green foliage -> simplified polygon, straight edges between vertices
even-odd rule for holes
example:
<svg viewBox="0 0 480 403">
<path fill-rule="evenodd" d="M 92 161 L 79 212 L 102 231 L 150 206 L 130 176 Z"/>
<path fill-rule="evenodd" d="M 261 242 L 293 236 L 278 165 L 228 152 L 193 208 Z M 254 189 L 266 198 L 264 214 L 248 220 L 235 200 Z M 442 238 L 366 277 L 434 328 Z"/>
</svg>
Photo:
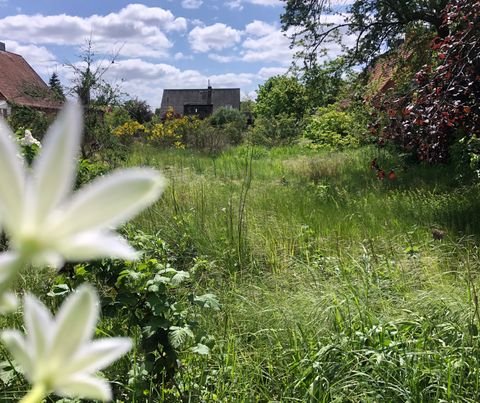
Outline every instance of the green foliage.
<svg viewBox="0 0 480 403">
<path fill-rule="evenodd" d="M 223 126 L 230 123 L 234 124 L 240 128 L 238 129 L 244 129 L 246 125 L 245 117 L 242 112 L 236 109 L 230 108 L 220 108 L 216 110 L 210 118 L 210 121 L 213 126 Z"/>
<path fill-rule="evenodd" d="M 349 72 L 346 66 L 346 61 L 342 58 L 338 58 L 319 66 L 314 66 L 303 72 L 301 79 L 305 87 L 305 94 L 308 104 L 309 110 L 314 110 L 319 107 L 324 107 L 336 102 L 339 98 L 342 88 L 345 83 L 344 75 Z"/>
<path fill-rule="evenodd" d="M 283 31 L 294 33 L 290 36 L 293 46 L 299 46 L 302 50 L 296 55 L 302 60 L 305 69 L 316 67 L 319 55 L 324 55 L 324 46 L 329 42 L 342 42 L 342 37 L 346 32 L 359 38 L 351 46 L 347 46 L 347 57 L 351 64 L 367 63 L 386 51 L 397 46 L 406 32 L 416 27 L 426 27 L 440 35 L 446 34 L 442 26 L 441 12 L 447 4 L 449 0 L 395 0 L 391 1 L 375 0 L 356 0 L 347 6 L 346 12 L 342 16 L 338 14 L 337 22 L 331 23 L 329 19 L 325 17 L 334 13 L 332 9 L 333 2 L 326 0 L 287 0 L 284 13 L 281 17 Z"/>
<path fill-rule="evenodd" d="M 112 131 L 116 128 L 123 125 L 131 119 L 129 114 L 126 109 L 120 106 L 114 106 L 105 112 L 104 121 L 105 125 Z"/>
<path fill-rule="evenodd" d="M 16 131 L 20 129 L 28 129 L 32 131 L 38 139 L 42 139 L 46 131 L 53 120 L 54 115 L 48 115 L 45 113 L 26 106 L 12 105 L 12 112 L 8 119 L 10 126 Z"/>
<path fill-rule="evenodd" d="M 237 109 L 227 108 L 219 108 L 210 118 L 210 124 L 219 130 L 223 132 L 230 145 L 239 145 L 243 139 L 243 135 L 246 129 L 247 124 L 245 115 Z"/>
<path fill-rule="evenodd" d="M 253 126 L 247 135 L 247 140 L 253 144 L 267 145 L 271 146 L 291 143 L 301 135 L 303 121 L 299 122 L 295 116 L 282 113 L 273 118 L 273 117 L 258 116 Z"/>
<path fill-rule="evenodd" d="M 134 120 L 141 124 L 147 123 L 152 119 L 153 115 L 150 107 L 146 101 L 140 100 L 137 98 L 126 101 L 123 105 L 124 109 L 126 110 L 132 120 Z"/>
<path fill-rule="evenodd" d="M 80 159 L 78 163 L 76 182 L 76 187 L 80 187 L 80 186 L 88 183 L 97 177 L 103 175 L 109 171 L 109 167 L 106 163 L 98 161 L 91 161 L 87 159 Z"/>
<path fill-rule="evenodd" d="M 354 128 L 356 123 L 353 118 L 348 112 L 340 111 L 334 107 L 319 108 L 314 116 L 310 120 L 305 129 L 304 136 L 308 139 L 312 141 L 315 146 L 328 149 L 341 149 L 347 147 L 358 146 L 359 140 L 354 137 Z"/>
<path fill-rule="evenodd" d="M 65 96 L 62 85 L 59 78 L 57 73 L 53 71 L 52 75 L 49 80 L 49 86 L 53 93 L 56 100 L 63 101 L 65 100 Z"/>
<path fill-rule="evenodd" d="M 284 75 L 282 76 L 275 76 L 268 79 L 264 84 L 259 86 L 255 107 L 255 112 L 258 117 L 269 118 L 274 119 L 281 115 L 293 116 L 298 121 L 302 119 L 306 111 L 307 105 L 307 101 L 305 93 L 305 87 L 301 84 L 297 78 Z"/>
<path fill-rule="evenodd" d="M 159 238 L 159 234 L 150 235 L 132 228 L 127 228 L 127 235 L 131 244 L 137 249 L 142 251 L 142 258 L 136 262 L 104 261 L 78 265 L 73 268 L 69 275 L 63 275 L 57 278 L 57 284 L 67 283 L 70 289 L 85 281 L 94 282 L 102 291 L 102 312 L 105 325 L 115 320 L 115 333 L 125 333 L 137 340 L 135 360 L 129 364 L 130 374 L 117 374 L 122 382 L 129 385 L 131 392 L 128 400 L 143 399 L 155 392 L 151 385 L 174 385 L 179 367 L 180 351 L 190 350 L 198 354 L 207 355 L 214 341 L 200 328 L 198 318 L 203 310 L 217 310 L 221 308 L 214 294 L 197 295 L 191 277 L 195 272 L 195 267 L 189 272 L 173 268 L 177 257 L 165 242 Z M 64 298 L 64 287 L 60 287 L 60 292 L 54 293 L 56 297 Z M 121 324 L 121 328 L 116 327 Z"/>
</svg>

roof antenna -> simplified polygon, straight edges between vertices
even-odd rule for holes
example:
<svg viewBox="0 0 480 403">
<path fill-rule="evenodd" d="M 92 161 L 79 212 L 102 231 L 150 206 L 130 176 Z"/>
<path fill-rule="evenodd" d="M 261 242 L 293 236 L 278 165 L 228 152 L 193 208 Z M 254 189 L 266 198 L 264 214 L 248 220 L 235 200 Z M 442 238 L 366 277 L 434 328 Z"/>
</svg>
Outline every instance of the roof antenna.
<svg viewBox="0 0 480 403">
<path fill-rule="evenodd" d="M 208 79 L 208 87 L 210 90 L 211 86 L 210 79 Z"/>
</svg>

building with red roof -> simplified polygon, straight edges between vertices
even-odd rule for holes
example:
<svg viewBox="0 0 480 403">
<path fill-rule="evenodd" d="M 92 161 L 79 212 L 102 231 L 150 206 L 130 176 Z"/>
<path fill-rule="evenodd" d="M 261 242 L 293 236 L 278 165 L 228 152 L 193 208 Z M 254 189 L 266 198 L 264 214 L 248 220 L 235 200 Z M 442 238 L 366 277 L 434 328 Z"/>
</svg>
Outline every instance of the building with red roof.
<svg viewBox="0 0 480 403">
<path fill-rule="evenodd" d="M 61 108 L 62 103 L 56 99 L 46 83 L 42 79 L 26 61 L 22 56 L 17 54 L 6 51 L 5 44 L 0 41 L 0 116 L 7 116 L 11 111 L 11 107 L 15 105 L 29 107 L 47 112 L 54 112 Z"/>
</svg>

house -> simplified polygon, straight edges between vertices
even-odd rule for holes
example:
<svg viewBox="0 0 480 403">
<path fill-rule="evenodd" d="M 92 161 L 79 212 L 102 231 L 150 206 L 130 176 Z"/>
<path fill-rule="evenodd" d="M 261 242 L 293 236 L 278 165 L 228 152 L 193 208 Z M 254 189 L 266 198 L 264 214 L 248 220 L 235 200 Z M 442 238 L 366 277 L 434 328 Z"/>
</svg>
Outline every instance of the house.
<svg viewBox="0 0 480 403">
<path fill-rule="evenodd" d="M 25 60 L 21 55 L 6 51 L 5 43 L 0 42 L 0 116 L 8 116 L 11 112 L 11 108 L 16 105 L 30 107 L 46 112 L 53 112 L 61 108 L 61 103 L 54 96 L 47 85 L 41 78 Z"/>
<path fill-rule="evenodd" d="M 240 109 L 240 88 L 213 88 L 209 85 L 206 89 L 165 89 L 163 92 L 160 114 L 163 117 L 170 107 L 177 113 L 188 116 L 197 116 L 202 119 L 209 116 L 220 108 L 227 108 Z"/>
</svg>

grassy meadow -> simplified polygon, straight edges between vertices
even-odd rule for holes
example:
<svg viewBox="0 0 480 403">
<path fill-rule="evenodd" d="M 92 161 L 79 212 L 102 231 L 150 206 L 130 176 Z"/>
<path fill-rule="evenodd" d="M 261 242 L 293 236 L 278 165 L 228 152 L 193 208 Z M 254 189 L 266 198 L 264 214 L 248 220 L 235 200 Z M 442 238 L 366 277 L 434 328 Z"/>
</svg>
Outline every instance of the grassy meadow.
<svg viewBox="0 0 480 403">
<path fill-rule="evenodd" d="M 183 151 L 160 151 L 142 148 L 131 154 L 128 164 L 158 166 L 168 176 L 170 184 L 163 199 L 135 222 L 146 232 L 158 231 L 171 247 L 182 252 L 187 266 L 202 260 L 203 267 L 194 286 L 218 295 L 222 310 L 202 317 L 203 325 L 216 340 L 209 357 L 200 359 L 185 351 L 179 377 L 187 401 L 412 401 L 478 401 L 480 384 L 478 332 L 477 277 L 479 260 L 477 242 L 480 226 L 478 185 L 461 186 L 451 167 L 407 166 L 384 151 L 368 148 L 340 153 L 320 153 L 292 147 L 269 149 L 240 147 L 212 158 Z M 394 168 L 398 174 L 395 182 L 379 181 L 368 165 L 374 156 L 385 170 Z M 442 230 L 443 239 L 433 239 L 432 230 Z"/>
<path fill-rule="evenodd" d="M 147 165 L 162 169 L 170 183 L 161 200 L 135 220 L 130 226 L 161 238 L 175 257 L 175 269 L 191 272 L 188 287 L 198 293 L 216 294 L 221 309 L 202 312 L 195 317 L 210 348 L 208 354 L 197 354 L 186 344 L 179 356 L 174 377 L 163 384 L 150 382 L 140 396 L 132 394 L 132 384 L 117 384 L 117 401 L 150 402 L 418 402 L 443 401 L 474 402 L 480 399 L 480 349 L 478 331 L 480 316 L 477 296 L 479 265 L 478 236 L 480 232 L 480 186 L 463 182 L 452 166 L 409 166 L 386 151 L 368 148 L 329 153 L 294 147 L 267 148 L 238 146 L 213 157 L 184 150 L 161 150 L 141 145 L 132 149 L 125 163 L 130 166 Z M 373 157 L 385 171 L 395 169 L 397 181 L 379 181 L 369 165 Z M 109 379 L 129 370 L 136 352 L 107 371 Z M 122 321 L 105 323 L 100 332 L 117 334 L 119 328 L 134 338 Z M 0 392 L 0 401 L 13 401 L 17 390 Z M 23 280 L 43 287 L 42 279 L 25 276 Z"/>
</svg>

